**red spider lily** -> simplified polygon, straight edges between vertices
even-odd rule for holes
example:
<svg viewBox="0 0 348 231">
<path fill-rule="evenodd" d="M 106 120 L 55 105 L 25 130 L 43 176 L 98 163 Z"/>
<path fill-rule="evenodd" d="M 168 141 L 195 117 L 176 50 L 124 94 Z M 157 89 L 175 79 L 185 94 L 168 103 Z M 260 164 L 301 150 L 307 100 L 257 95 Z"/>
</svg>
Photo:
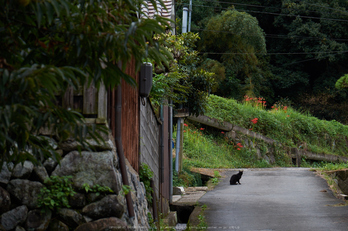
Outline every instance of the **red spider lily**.
<svg viewBox="0 0 348 231">
<path fill-rule="evenodd" d="M 250 131 L 254 129 L 252 128 L 249 129 Z"/>
<path fill-rule="evenodd" d="M 237 148 L 237 150 L 242 150 L 239 148 Z"/>
<path fill-rule="evenodd" d="M 221 133 L 224 134 L 223 130 Z"/>
<path fill-rule="evenodd" d="M 188 125 L 184 123 L 184 126 L 188 126 Z"/>
<path fill-rule="evenodd" d="M 200 128 L 200 130 L 204 130 L 206 128 Z"/>
<path fill-rule="evenodd" d="M 258 118 L 254 118 L 254 119 L 250 121 L 255 124 L 258 122 Z"/>
<path fill-rule="evenodd" d="M 186 130 L 182 131 L 185 132 L 186 132 Z"/>
<path fill-rule="evenodd" d="M 241 143 L 237 143 L 237 147 L 238 145 L 241 149 L 243 146 Z"/>
</svg>

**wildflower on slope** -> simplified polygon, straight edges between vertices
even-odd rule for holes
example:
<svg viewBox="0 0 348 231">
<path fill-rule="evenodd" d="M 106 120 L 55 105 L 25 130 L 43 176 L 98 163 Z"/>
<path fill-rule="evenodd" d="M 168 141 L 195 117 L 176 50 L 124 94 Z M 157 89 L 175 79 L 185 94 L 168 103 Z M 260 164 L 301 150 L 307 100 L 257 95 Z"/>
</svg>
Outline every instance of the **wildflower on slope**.
<svg viewBox="0 0 348 231">
<path fill-rule="evenodd" d="M 258 118 L 254 118 L 254 119 L 250 121 L 255 124 L 258 122 Z"/>
</svg>

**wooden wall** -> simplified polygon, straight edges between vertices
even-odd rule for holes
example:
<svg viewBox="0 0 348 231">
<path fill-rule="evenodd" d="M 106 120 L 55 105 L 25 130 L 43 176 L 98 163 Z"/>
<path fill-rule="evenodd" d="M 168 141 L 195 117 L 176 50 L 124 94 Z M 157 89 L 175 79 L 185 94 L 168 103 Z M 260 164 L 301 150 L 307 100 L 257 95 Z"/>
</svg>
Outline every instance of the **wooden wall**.
<svg viewBox="0 0 348 231">
<path fill-rule="evenodd" d="M 126 157 L 134 169 L 138 172 L 139 168 L 139 106 L 139 92 L 137 87 L 133 87 L 128 84 L 124 81 L 122 81 L 122 139 L 124 150 L 125 157 Z M 138 84 L 138 73 L 135 72 L 135 63 L 133 59 L 127 66 L 126 73 L 135 79 Z"/>
<path fill-rule="evenodd" d="M 122 141 L 124 154 L 127 159 L 134 169 L 138 172 L 139 168 L 139 93 L 137 87 L 133 87 L 128 84 L 124 81 L 122 81 Z M 110 128 L 114 137 L 115 137 L 115 129 L 116 112 L 115 108 L 116 102 L 116 89 L 108 89 L 108 120 Z M 127 66 L 126 73 L 135 79 L 138 84 L 138 73 L 135 72 L 135 63 L 133 59 Z"/>
</svg>

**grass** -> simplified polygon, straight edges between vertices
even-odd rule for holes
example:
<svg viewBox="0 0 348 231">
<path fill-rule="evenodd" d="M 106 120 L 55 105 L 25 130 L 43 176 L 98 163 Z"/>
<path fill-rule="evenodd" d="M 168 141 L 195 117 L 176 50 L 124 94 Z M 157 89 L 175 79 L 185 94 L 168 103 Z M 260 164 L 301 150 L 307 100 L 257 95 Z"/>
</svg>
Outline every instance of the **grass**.
<svg viewBox="0 0 348 231">
<path fill-rule="evenodd" d="M 205 115 L 246 128 L 252 129 L 256 132 L 275 140 L 289 147 L 295 147 L 305 149 L 312 152 L 347 156 L 348 150 L 347 144 L 348 138 L 348 126 L 342 124 L 336 121 L 330 121 L 320 120 L 308 114 L 304 114 L 296 111 L 288 106 L 276 105 L 273 109 L 269 110 L 264 109 L 264 108 L 248 102 L 240 103 L 235 100 L 223 98 L 212 95 L 209 98 L 209 106 Z M 256 125 L 251 122 L 254 118 L 258 118 Z"/>
<path fill-rule="evenodd" d="M 346 163 L 326 163 L 316 169 L 316 170 L 321 171 L 330 171 L 343 170 L 348 169 L 348 162 Z"/>
<path fill-rule="evenodd" d="M 274 164 L 270 164 L 266 160 L 257 158 L 256 151 L 255 149 L 246 147 L 242 142 L 237 142 L 225 136 L 225 134 L 199 127 L 192 124 L 185 124 L 184 137 L 184 156 L 183 161 L 187 168 L 193 167 L 202 168 L 261 168 L 277 166 L 291 166 L 288 158 L 285 162 L 283 158 L 277 158 L 282 161 L 278 161 Z M 175 132 L 173 136 L 176 136 Z"/>
</svg>

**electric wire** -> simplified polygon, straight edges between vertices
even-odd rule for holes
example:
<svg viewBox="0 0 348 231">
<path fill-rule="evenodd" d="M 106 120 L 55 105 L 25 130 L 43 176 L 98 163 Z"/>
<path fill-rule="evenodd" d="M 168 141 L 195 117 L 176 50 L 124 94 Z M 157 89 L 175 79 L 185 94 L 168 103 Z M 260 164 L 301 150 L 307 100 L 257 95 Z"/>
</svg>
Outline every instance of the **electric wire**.
<svg viewBox="0 0 348 231">
<path fill-rule="evenodd" d="M 302 39 L 317 40 L 321 40 L 328 39 L 326 40 L 344 41 L 348 41 L 348 38 L 339 38 L 341 39 L 335 38 L 326 38 L 312 37 L 292 35 L 271 34 L 265 34 L 266 37 L 284 39 Z M 205 31 L 222 33 L 233 34 L 238 34 L 229 31 L 217 30 L 211 30 L 205 29 L 193 28 L 190 30 L 206 32 Z M 242 33 L 248 36 L 257 36 L 257 34 L 250 34 Z"/>
<path fill-rule="evenodd" d="M 344 50 L 346 51 L 337 51 L 319 52 L 277 52 L 269 52 L 271 53 L 263 52 L 252 52 L 254 53 L 248 52 L 200 52 L 200 54 L 204 54 L 219 55 L 245 55 L 249 54 L 268 55 L 300 55 L 319 54 L 343 54 L 348 52 L 348 50 Z"/>
<path fill-rule="evenodd" d="M 251 7 L 261 8 L 278 9 L 282 10 L 284 9 L 289 10 L 289 8 L 279 7 L 269 6 L 265 6 L 250 4 L 241 3 L 229 2 L 222 1 L 208 0 L 199 0 L 205 2 L 209 2 L 221 4 L 226 4 L 237 5 Z M 333 8 L 329 7 L 326 7 L 315 4 L 305 3 L 308 5 L 316 6 L 319 7 L 332 10 L 338 11 L 343 13 L 347 15 L 348 15 L 348 12 Z M 323 13 L 320 11 L 310 11 L 306 10 L 307 12 L 316 13 Z"/>
<path fill-rule="evenodd" d="M 237 10 L 241 10 L 247 12 L 262 14 L 276 15 L 279 16 L 293 17 L 300 18 L 310 19 L 325 20 L 343 22 L 348 22 L 348 20 L 343 19 L 331 18 L 318 17 L 310 16 L 299 15 L 291 14 L 280 13 L 268 12 L 259 11 L 242 9 L 235 9 Z M 227 8 L 218 6 L 212 6 L 198 5 L 192 4 L 192 6 L 201 7 L 218 9 L 225 10 L 227 10 L 231 8 Z M 179 3 L 176 5 L 186 5 L 188 4 Z"/>
</svg>

